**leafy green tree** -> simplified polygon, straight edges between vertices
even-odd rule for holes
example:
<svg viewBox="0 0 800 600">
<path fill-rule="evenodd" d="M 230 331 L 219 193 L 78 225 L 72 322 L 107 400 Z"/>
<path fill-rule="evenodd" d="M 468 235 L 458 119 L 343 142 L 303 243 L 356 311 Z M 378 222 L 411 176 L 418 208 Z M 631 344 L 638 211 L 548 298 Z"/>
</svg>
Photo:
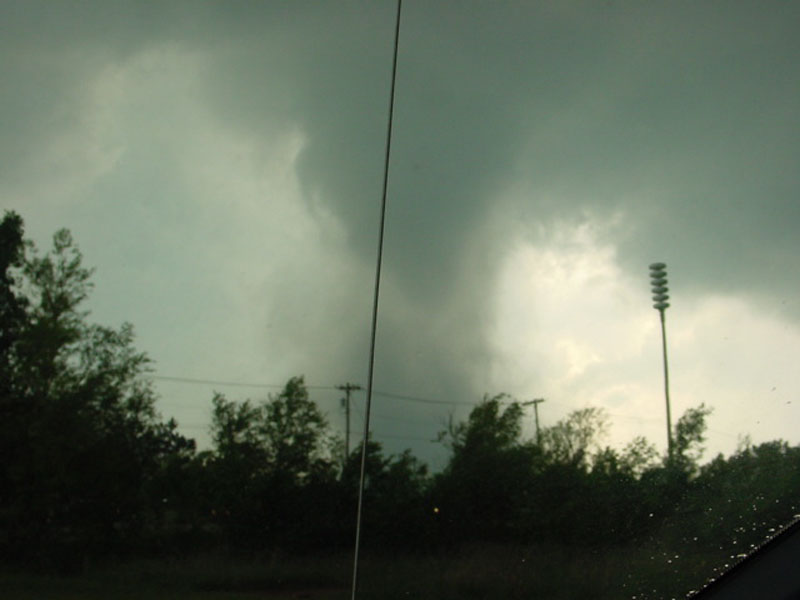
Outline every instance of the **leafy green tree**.
<svg viewBox="0 0 800 600">
<path fill-rule="evenodd" d="M 2 325 L 0 332 L 0 392 L 6 397 L 10 392 L 13 376 L 14 363 L 12 353 L 27 319 L 26 310 L 26 300 L 14 291 L 20 276 L 14 270 L 19 270 L 23 263 L 24 253 L 23 235 L 24 235 L 22 219 L 15 213 L 7 213 L 0 224 L 0 321 Z"/>
<path fill-rule="evenodd" d="M 66 385 L 75 385 L 74 360 L 94 361 L 91 350 L 91 342 L 103 342 L 100 338 L 104 335 L 113 343 L 117 341 L 109 339 L 115 334 L 101 327 L 94 331 L 85 322 L 86 312 L 79 308 L 91 291 L 91 270 L 82 266 L 82 257 L 68 230 L 60 230 L 53 237 L 53 250 L 42 257 L 38 256 L 32 245 L 32 256 L 25 257 L 23 288 L 29 303 L 27 334 L 20 341 L 19 358 L 25 378 L 22 382 L 27 393 L 43 397 L 58 393 Z M 146 359 L 135 357 L 139 364 Z M 125 336 L 130 332 L 124 331 L 118 335 Z"/>
<path fill-rule="evenodd" d="M 0 442 L 5 452 L 2 470 L 4 488 L 0 526 L 8 543 L 5 549 L 19 557 L 47 560 L 71 559 L 85 552 L 96 552 L 140 538 L 151 513 L 160 510 L 158 502 L 147 496 L 148 485 L 166 459 L 191 456 L 195 444 L 179 435 L 174 422 L 163 423 L 155 410 L 155 393 L 143 376 L 149 363 L 147 357 L 133 348 L 133 329 L 127 323 L 117 330 L 88 323 L 82 305 L 91 291 L 91 270 L 82 267 L 82 256 L 66 229 L 55 233 L 52 251 L 40 256 L 33 244 L 22 239 L 22 220 L 9 212 L 0 227 L 5 269 L 0 285 L 4 311 L 14 318 L 2 321 L 3 376 L 0 423 Z"/>
<path fill-rule="evenodd" d="M 335 441 L 329 430 L 327 420 L 310 398 L 302 376 L 291 378 L 279 394 L 269 396 L 267 400 L 259 404 L 255 404 L 248 400 L 238 404 L 228 400 L 221 394 L 215 394 L 212 402 L 213 406 L 211 431 L 217 457 L 225 460 L 234 459 L 246 461 L 251 476 L 266 473 L 282 473 L 296 483 L 303 483 L 316 473 L 331 471 Z"/>
<path fill-rule="evenodd" d="M 552 426 L 543 428 L 540 434 L 538 448 L 542 455 L 532 486 L 530 501 L 533 508 L 525 521 L 525 527 L 535 539 L 544 539 L 566 544 L 584 544 L 594 540 L 596 535 L 607 535 L 609 515 L 615 513 L 608 507 L 613 503 L 612 482 L 618 480 L 619 456 L 612 450 L 601 451 L 599 443 L 607 428 L 607 418 L 601 408 L 587 408 L 574 411 Z M 604 495 L 593 494 L 592 483 L 599 487 L 603 486 Z M 593 460 L 596 477 L 590 477 Z"/>
<path fill-rule="evenodd" d="M 367 444 L 365 467 L 365 482 L 362 523 L 362 538 L 365 549 L 410 548 L 422 548 L 433 542 L 431 529 L 435 515 L 428 493 L 430 482 L 427 466 L 414 457 L 409 449 L 398 455 L 384 456 L 381 443 L 371 440 Z M 350 541 L 350 533 L 354 531 L 358 484 L 360 477 L 363 445 L 359 445 L 349 456 L 344 466 L 340 480 L 345 492 L 342 514 L 346 515 L 346 539 Z"/>
<path fill-rule="evenodd" d="M 703 444 L 707 427 L 706 419 L 711 413 L 713 409 L 702 404 L 698 407 L 688 409 L 680 418 L 674 427 L 673 438 L 673 451 L 671 467 L 689 477 L 695 476 L 699 468 L 699 462 L 704 451 Z"/>
<path fill-rule="evenodd" d="M 792 447 L 782 439 L 742 448 L 728 458 L 720 456 L 700 468 L 687 499 L 688 512 L 695 521 L 702 537 L 710 543 L 725 545 L 759 543 L 769 528 L 784 525 L 797 513 L 797 499 L 800 494 L 800 447 Z"/>
<path fill-rule="evenodd" d="M 261 436 L 261 420 L 263 413 L 260 407 L 254 405 L 248 400 L 238 404 L 229 400 L 219 393 L 215 393 L 212 399 L 212 417 L 211 432 L 217 458 L 229 464 L 242 463 L 251 477 L 263 473 L 268 466 L 267 455 Z"/>
<path fill-rule="evenodd" d="M 29 445 L 28 416 L 31 409 L 15 391 L 16 349 L 27 321 L 25 298 L 16 293 L 19 277 L 18 271 L 24 262 L 23 221 L 16 213 L 6 213 L 0 225 L 0 457 L 0 539 L 13 537 L 14 526 L 13 522 L 20 510 L 18 494 L 21 480 L 25 475 L 24 458 Z M 3 548 L 4 553 L 10 549 L 7 543 L 7 548 Z"/>
<path fill-rule="evenodd" d="M 215 449 L 203 457 L 203 484 L 204 511 L 214 526 L 219 528 L 228 546 L 233 547 L 249 546 L 266 535 L 263 515 L 266 509 L 261 505 L 261 493 L 268 468 L 266 453 L 258 432 L 261 410 L 249 401 L 238 403 L 229 400 L 219 393 L 215 393 L 212 402 L 212 415 L 211 434 Z"/>
<path fill-rule="evenodd" d="M 466 422 L 455 424 L 450 424 L 448 431 L 440 434 L 440 439 L 449 445 L 453 451 L 454 461 L 486 449 L 500 450 L 510 448 L 519 443 L 519 438 L 522 426 L 521 421 L 523 410 L 520 404 L 514 401 L 501 410 L 501 403 L 508 397 L 504 394 L 500 394 L 491 398 L 485 397 L 470 413 Z"/>
<path fill-rule="evenodd" d="M 621 469 L 625 472 L 633 476 L 638 479 L 645 472 L 656 467 L 658 463 L 658 452 L 656 448 L 652 443 L 642 436 L 637 436 L 623 448 L 621 459 Z"/>
<path fill-rule="evenodd" d="M 335 441 L 329 432 L 327 421 L 315 403 L 311 401 L 302 376 L 290 378 L 279 395 L 270 398 L 263 408 L 263 415 L 260 426 L 260 433 L 265 443 L 269 461 L 279 470 L 290 474 L 295 481 L 300 483 L 315 475 L 329 474 L 332 467 Z"/>
<path fill-rule="evenodd" d="M 214 491 L 209 501 L 210 507 L 231 546 L 252 550 L 272 545 L 285 545 L 298 542 L 312 522 L 317 524 L 311 529 L 319 529 L 320 520 L 315 517 L 327 513 L 330 505 L 336 503 L 336 492 L 332 490 L 337 469 L 334 453 L 334 441 L 323 414 L 309 396 L 303 377 L 292 377 L 280 392 L 257 404 L 247 400 L 241 403 L 230 401 L 219 393 L 213 398 L 212 426 L 211 431 L 215 446 L 213 455 L 207 466 L 210 486 Z M 312 507 L 310 496 L 312 489 L 317 498 L 318 507 Z"/>
<path fill-rule="evenodd" d="M 591 457 L 591 450 L 598 449 L 599 441 L 606 433 L 608 428 L 607 417 L 602 408 L 591 407 L 574 411 L 565 418 L 554 425 L 543 430 L 540 437 L 543 450 L 554 462 L 588 468 Z"/>
<path fill-rule="evenodd" d="M 719 455 L 707 464 L 700 466 L 695 476 L 690 479 L 684 478 L 682 492 L 671 513 L 664 518 L 655 538 L 665 550 L 695 557 L 701 562 L 701 571 L 706 573 L 729 562 L 732 556 L 747 553 L 779 528 L 791 522 L 797 515 L 797 499 L 800 494 L 800 446 L 793 447 L 780 439 L 755 446 L 747 444 L 729 457 Z"/>
<path fill-rule="evenodd" d="M 519 535 L 518 515 L 529 503 L 537 457 L 541 454 L 536 446 L 521 440 L 523 408 L 513 401 L 503 408 L 501 403 L 507 396 L 499 395 L 491 398 L 486 397 L 473 409 L 465 422 L 451 425 L 448 431 L 439 437 L 451 447 L 452 455 L 446 468 L 434 481 L 433 499 L 439 511 L 442 535 L 447 543 L 474 539 L 509 539 Z"/>
</svg>

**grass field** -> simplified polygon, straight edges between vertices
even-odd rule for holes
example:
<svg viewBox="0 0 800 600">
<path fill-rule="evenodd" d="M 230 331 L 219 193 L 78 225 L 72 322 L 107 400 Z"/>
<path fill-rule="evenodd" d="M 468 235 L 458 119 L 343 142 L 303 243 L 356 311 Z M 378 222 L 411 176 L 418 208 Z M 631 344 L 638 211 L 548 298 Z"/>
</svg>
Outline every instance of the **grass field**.
<svg viewBox="0 0 800 600">
<path fill-rule="evenodd" d="M 578 599 L 661 598 L 682 597 L 710 568 L 701 557 L 676 557 L 653 553 L 641 548 L 631 548 L 612 551 L 577 551 L 561 548 L 483 546 L 467 548 L 450 555 L 365 557 L 360 566 L 359 599 L 389 600 Z M 140 599 L 211 600 L 343 600 L 350 597 L 351 557 L 343 554 L 336 556 L 290 558 L 277 556 L 250 561 L 208 556 L 174 560 L 140 560 L 111 566 L 88 568 L 84 574 L 70 577 L 35 576 L 30 574 L 7 572 L 0 575 L 0 597 L 9 600 L 126 600 Z"/>
<path fill-rule="evenodd" d="M 83 574 L 66 577 L 46 576 L 17 572 L 6 572 L 0 575 L 0 598 L 12 600 L 127 600 L 151 598 L 155 600 L 251 600 L 258 598 L 277 600 L 289 599 L 332 600 L 347 597 L 350 564 L 345 557 L 325 557 L 298 559 L 267 558 L 260 560 L 238 560 L 222 557 L 204 556 L 177 560 L 139 560 L 101 567 L 90 567 Z"/>
</svg>

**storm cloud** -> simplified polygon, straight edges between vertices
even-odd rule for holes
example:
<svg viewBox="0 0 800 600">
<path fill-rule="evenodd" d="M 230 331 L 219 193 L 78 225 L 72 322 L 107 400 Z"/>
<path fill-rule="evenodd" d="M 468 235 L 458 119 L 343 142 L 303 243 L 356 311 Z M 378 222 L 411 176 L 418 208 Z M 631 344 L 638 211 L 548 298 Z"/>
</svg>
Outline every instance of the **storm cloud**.
<svg viewBox="0 0 800 600">
<path fill-rule="evenodd" d="M 657 317 L 650 307 L 646 265 L 655 260 L 667 261 L 674 302 L 668 312 L 677 412 L 705 400 L 717 409 L 712 425 L 728 437 L 711 447 L 730 451 L 738 434 L 791 438 L 799 383 L 785 359 L 798 351 L 798 185 L 800 77 L 797 5 L 752 3 L 436 2 L 406 2 L 403 6 L 376 364 L 376 389 L 435 401 L 476 402 L 485 393 L 507 392 L 517 397 L 547 396 L 550 422 L 580 405 L 600 404 L 613 415 L 617 442 L 639 432 L 663 443 Z M 394 3 L 63 3 L 3 2 L 0 196 L 4 207 L 19 211 L 40 245 L 59 226 L 71 227 L 97 274 L 92 310 L 99 321 L 132 320 L 159 373 L 189 378 L 275 382 L 303 372 L 311 384 L 365 383 L 395 11 Z M 452 407 L 377 397 L 375 429 L 392 449 L 414 444 L 424 453 Z M 163 409 L 200 428 L 211 390 L 162 383 Z M 764 428 L 740 408 L 751 401 L 774 402 Z M 338 424 L 335 391 L 318 396 Z"/>
</svg>

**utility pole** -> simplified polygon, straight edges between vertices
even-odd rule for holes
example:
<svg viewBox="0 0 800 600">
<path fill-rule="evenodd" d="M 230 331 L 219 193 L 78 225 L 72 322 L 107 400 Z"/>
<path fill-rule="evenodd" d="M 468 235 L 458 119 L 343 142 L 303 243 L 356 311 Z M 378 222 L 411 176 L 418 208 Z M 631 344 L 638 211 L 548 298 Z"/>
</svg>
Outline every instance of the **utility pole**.
<svg viewBox="0 0 800 600">
<path fill-rule="evenodd" d="M 538 412 L 538 404 L 544 402 L 545 400 L 543 397 L 522 403 L 525 406 L 533 405 L 534 407 L 535 420 L 536 432 L 536 443 L 538 447 L 540 443 L 540 432 Z"/>
<path fill-rule="evenodd" d="M 346 462 L 349 456 L 350 442 L 350 395 L 352 391 L 360 390 L 363 388 L 356 384 L 352 384 L 348 382 L 347 384 L 335 386 L 337 389 L 345 391 L 345 398 L 342 398 L 342 403 L 345 409 L 346 415 L 346 425 L 345 448 L 344 460 Z"/>
</svg>

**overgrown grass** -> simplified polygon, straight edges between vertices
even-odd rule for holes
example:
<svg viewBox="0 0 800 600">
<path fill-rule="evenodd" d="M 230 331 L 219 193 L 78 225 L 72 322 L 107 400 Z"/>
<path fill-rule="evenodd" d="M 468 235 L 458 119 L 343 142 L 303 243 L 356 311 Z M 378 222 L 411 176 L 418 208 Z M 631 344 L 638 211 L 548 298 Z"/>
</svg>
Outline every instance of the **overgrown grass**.
<svg viewBox="0 0 800 600">
<path fill-rule="evenodd" d="M 182 559 L 140 560 L 99 567 L 91 567 L 83 574 L 67 577 L 43 576 L 20 572 L 5 572 L 0 577 L 0 597 L 10 600 L 128 600 L 151 599 L 204 600 L 235 600 L 308 598 L 316 600 L 332 600 L 345 597 L 350 575 L 347 557 L 334 557 L 294 558 L 275 556 L 247 560 L 215 555 L 208 555 Z"/>
<path fill-rule="evenodd" d="M 448 556 L 389 559 L 365 559 L 362 571 L 361 598 L 396 600 L 411 598 L 449 600 L 512 600 L 549 599 L 614 600 L 633 597 L 670 597 L 685 587 L 686 583 L 676 576 L 677 565 L 660 556 L 636 548 L 581 550 L 558 547 L 479 546 L 467 548 Z M 657 589 L 656 596 L 650 596 L 644 591 Z"/>
<path fill-rule="evenodd" d="M 708 572 L 707 557 L 674 555 L 641 547 L 606 549 L 574 549 L 552 546 L 480 545 L 446 553 L 410 556 L 365 556 L 360 565 L 359 598 L 389 600 L 518 600 L 547 599 L 616 600 L 622 598 L 680 598 Z M 204 556 L 175 560 L 143 560 L 91 568 L 81 575 L 70 577 L 51 577 L 7 572 L 0 576 L 0 597 L 10 600 L 125 600 L 130 599 L 223 600 L 283 599 L 344 600 L 350 597 L 351 557 L 343 553 L 335 556 L 291 557 L 276 555 L 255 560 L 246 560 L 215 556 Z"/>
</svg>

